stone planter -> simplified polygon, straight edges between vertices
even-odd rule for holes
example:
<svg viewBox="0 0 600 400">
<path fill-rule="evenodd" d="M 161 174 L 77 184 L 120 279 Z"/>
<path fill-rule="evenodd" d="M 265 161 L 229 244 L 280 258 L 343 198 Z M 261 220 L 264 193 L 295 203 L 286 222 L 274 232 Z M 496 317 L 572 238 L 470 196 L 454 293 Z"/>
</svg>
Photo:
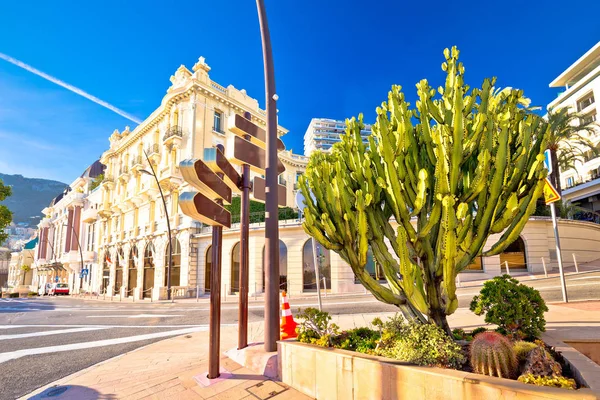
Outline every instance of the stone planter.
<svg viewBox="0 0 600 400">
<path fill-rule="evenodd" d="M 492 377 L 455 370 L 410 365 L 382 357 L 371 356 L 349 351 L 320 347 L 292 341 L 279 341 L 278 346 L 278 367 L 279 377 L 282 382 L 307 395 L 319 399 L 337 399 L 341 400 L 358 399 L 372 399 L 399 400 L 403 399 L 452 400 L 468 399 L 477 400 L 483 399 L 488 400 L 502 399 L 561 400 L 577 399 L 582 400 L 596 400 L 597 397 L 591 389 L 570 390 L 529 385 L 517 381 Z"/>
</svg>

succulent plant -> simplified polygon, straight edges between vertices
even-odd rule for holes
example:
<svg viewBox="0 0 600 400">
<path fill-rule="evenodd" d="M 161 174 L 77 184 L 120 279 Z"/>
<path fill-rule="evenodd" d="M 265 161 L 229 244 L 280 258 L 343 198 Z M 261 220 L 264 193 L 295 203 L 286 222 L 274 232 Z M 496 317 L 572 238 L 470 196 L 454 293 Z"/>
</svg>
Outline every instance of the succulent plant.
<svg viewBox="0 0 600 400">
<path fill-rule="evenodd" d="M 538 347 L 535 343 L 524 341 L 518 341 L 513 344 L 513 347 L 516 353 L 519 362 L 523 362 L 527 359 L 527 355 L 528 355 L 530 351 Z"/>
<path fill-rule="evenodd" d="M 553 376 L 557 377 L 562 375 L 562 367 L 552 356 L 545 348 L 540 347 L 536 347 L 527 354 L 522 373 L 525 374 L 531 374 L 537 376 Z"/>
<path fill-rule="evenodd" d="M 513 378 L 516 374 L 518 365 L 515 351 L 511 342 L 504 336 L 496 332 L 482 332 L 477 335 L 472 342 L 470 351 L 471 357 L 471 365 L 474 371 L 481 374 L 506 378 Z"/>
</svg>

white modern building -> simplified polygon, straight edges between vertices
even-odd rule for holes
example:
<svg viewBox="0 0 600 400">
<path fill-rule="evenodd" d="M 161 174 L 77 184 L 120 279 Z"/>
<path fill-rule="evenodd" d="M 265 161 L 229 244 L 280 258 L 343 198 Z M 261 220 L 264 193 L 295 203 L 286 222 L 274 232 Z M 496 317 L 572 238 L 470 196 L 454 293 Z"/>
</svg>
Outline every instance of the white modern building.
<svg viewBox="0 0 600 400">
<path fill-rule="evenodd" d="M 315 150 L 325 151 L 329 151 L 333 145 L 341 140 L 340 135 L 344 133 L 346 126 L 344 121 L 321 118 L 313 118 L 310 123 L 304 136 L 304 156 L 310 156 Z M 368 137 L 371 133 L 371 125 L 366 124 L 364 129 L 360 132 L 363 138 L 363 142 L 367 143 Z"/>
<path fill-rule="evenodd" d="M 597 101 L 600 97 L 600 42 L 599 42 L 550 83 L 551 88 L 563 88 L 558 97 L 549 104 L 547 108 L 556 110 L 563 108 L 567 108 L 582 115 L 583 122 L 598 121 L 597 116 L 600 111 L 600 107 Z M 575 169 L 561 171 L 561 186 L 563 190 L 562 194 L 564 199 L 593 212 L 600 212 L 600 157 L 594 157 L 590 156 L 582 163 L 576 163 Z M 595 144 L 600 144 L 600 129 L 597 129 L 597 133 L 588 137 Z"/>
</svg>

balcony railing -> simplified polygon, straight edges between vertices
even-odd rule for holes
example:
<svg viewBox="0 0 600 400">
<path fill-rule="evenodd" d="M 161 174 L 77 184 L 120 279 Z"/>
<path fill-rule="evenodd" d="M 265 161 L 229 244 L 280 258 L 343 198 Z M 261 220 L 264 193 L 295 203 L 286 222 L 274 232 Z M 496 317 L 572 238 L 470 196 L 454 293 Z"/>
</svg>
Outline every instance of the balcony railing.
<svg viewBox="0 0 600 400">
<path fill-rule="evenodd" d="M 155 154 L 159 154 L 159 145 L 157 144 L 151 144 L 146 148 L 146 152 L 148 156 Z"/>
<path fill-rule="evenodd" d="M 143 166 L 143 160 L 142 156 L 134 156 L 131 161 L 131 168 L 133 169 L 137 166 Z"/>
<path fill-rule="evenodd" d="M 182 128 L 178 126 L 171 126 L 173 127 L 169 127 L 163 137 L 163 141 L 165 141 L 172 137 L 177 137 L 181 138 L 183 135 Z"/>
<path fill-rule="evenodd" d="M 216 89 L 216 90 L 225 94 L 227 93 L 227 89 L 224 87 L 213 81 L 210 82 L 212 88 Z"/>
</svg>

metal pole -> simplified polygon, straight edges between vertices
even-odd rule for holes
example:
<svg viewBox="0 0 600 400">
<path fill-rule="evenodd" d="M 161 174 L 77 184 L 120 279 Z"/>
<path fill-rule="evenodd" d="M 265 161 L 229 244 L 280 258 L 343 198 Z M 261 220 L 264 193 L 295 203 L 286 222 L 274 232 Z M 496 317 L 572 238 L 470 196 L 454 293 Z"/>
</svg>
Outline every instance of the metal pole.
<svg viewBox="0 0 600 400">
<path fill-rule="evenodd" d="M 220 376 L 220 329 L 221 307 L 221 284 L 222 226 L 213 226 L 212 233 L 212 257 L 213 263 L 211 268 L 210 299 L 209 340 L 209 362 L 208 379 L 214 379 Z M 222 205 L 222 199 L 216 200 L 217 204 Z M 219 174 L 221 179 L 223 174 Z"/>
<path fill-rule="evenodd" d="M 505 264 L 506 272 L 509 276 L 510 274 L 510 273 L 508 261 L 505 261 Z"/>
<path fill-rule="evenodd" d="M 249 209 L 250 183 L 250 167 L 247 163 L 242 166 L 241 198 L 240 223 L 240 258 L 239 281 L 239 297 L 238 301 L 239 305 L 238 316 L 238 350 L 247 347 L 248 327 L 248 308 L 249 274 Z M 244 116 L 247 120 L 251 120 L 251 113 L 245 112 Z M 245 139 L 250 140 L 250 135 L 244 135 Z"/>
<path fill-rule="evenodd" d="M 322 278 L 323 282 L 325 297 L 327 297 L 327 291 L 326 278 L 324 277 Z"/>
<path fill-rule="evenodd" d="M 162 190 L 157 176 L 153 166 L 145 150 L 144 149 L 144 154 L 147 160 L 153 176 L 154 177 L 159 190 L 163 205 L 166 219 L 167 226 L 168 246 L 168 255 L 167 278 L 167 300 L 171 300 L 171 277 L 172 253 L 172 241 L 170 224 L 169 215 L 165 198 Z"/>
<path fill-rule="evenodd" d="M 558 230 L 555 203 L 550 204 L 553 226 L 555 235 L 556 247 L 556 251 L 558 262 L 562 293 L 564 302 L 568 302 L 568 298 L 566 288 L 566 284 L 565 280 L 561 254 L 559 234 Z"/>
<path fill-rule="evenodd" d="M 543 267 L 545 276 L 546 278 L 548 277 L 546 265 L 544 257 L 541 257 Z"/>
<path fill-rule="evenodd" d="M 316 284 L 317 286 L 318 304 L 319 310 L 322 311 L 322 304 L 320 288 L 320 273 L 318 263 L 316 240 L 313 238 L 311 238 L 312 247 L 313 255 L 313 259 L 315 271 Z"/>
<path fill-rule="evenodd" d="M 277 97 L 275 88 L 274 69 L 270 37 L 266 11 L 263 0 L 256 0 L 262 43 L 265 83 L 267 124 L 265 190 L 265 210 L 265 289 L 265 342 L 264 347 L 266 352 L 273 352 L 277 350 L 277 342 L 280 338 L 279 319 L 279 246 L 278 213 L 277 164 Z"/>
<path fill-rule="evenodd" d="M 572 255 L 576 271 L 576 273 L 579 273 L 578 263 L 577 262 L 575 254 L 576 253 L 572 253 Z"/>
</svg>

